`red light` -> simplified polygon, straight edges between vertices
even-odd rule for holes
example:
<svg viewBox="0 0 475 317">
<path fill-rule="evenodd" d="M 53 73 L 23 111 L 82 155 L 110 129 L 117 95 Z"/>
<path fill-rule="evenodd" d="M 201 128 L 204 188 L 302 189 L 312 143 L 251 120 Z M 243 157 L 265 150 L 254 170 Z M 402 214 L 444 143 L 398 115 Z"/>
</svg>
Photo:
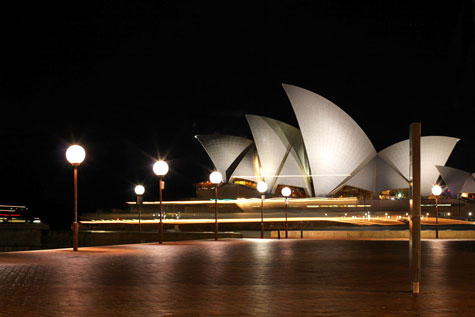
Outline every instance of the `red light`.
<svg viewBox="0 0 475 317">
<path fill-rule="evenodd" d="M 116 218 L 117 221 L 121 220 L 119 219 L 121 218 Z"/>
</svg>

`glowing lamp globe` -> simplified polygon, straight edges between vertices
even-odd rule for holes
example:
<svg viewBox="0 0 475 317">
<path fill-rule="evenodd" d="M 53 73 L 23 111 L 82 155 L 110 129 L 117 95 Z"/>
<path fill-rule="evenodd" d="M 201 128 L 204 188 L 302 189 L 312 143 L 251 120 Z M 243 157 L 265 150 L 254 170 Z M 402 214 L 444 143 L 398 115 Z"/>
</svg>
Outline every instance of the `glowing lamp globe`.
<svg viewBox="0 0 475 317">
<path fill-rule="evenodd" d="M 262 182 L 258 182 L 257 187 L 258 192 L 263 193 L 267 192 L 268 186 L 265 182 L 260 181 Z"/>
<path fill-rule="evenodd" d="M 83 147 L 79 145 L 72 145 L 67 149 L 66 153 L 66 157 L 69 162 L 73 165 L 77 165 L 81 164 L 84 160 L 86 155 L 85 151 Z"/>
<path fill-rule="evenodd" d="M 438 185 L 434 185 L 432 188 L 432 194 L 436 196 L 439 196 L 442 192 L 442 188 Z"/>
<path fill-rule="evenodd" d="M 135 187 L 135 191 L 136 195 L 140 195 L 139 196 L 144 194 L 145 190 L 144 186 L 140 185 L 138 185 Z"/>
<path fill-rule="evenodd" d="M 219 172 L 216 171 L 211 173 L 209 178 L 211 183 L 216 184 L 218 184 L 222 182 L 223 178 L 222 179 L 222 174 Z"/>
<path fill-rule="evenodd" d="M 157 161 L 153 166 L 153 172 L 158 176 L 162 176 L 166 175 L 169 169 L 168 164 L 164 161 Z"/>
<path fill-rule="evenodd" d="M 289 187 L 285 187 L 281 190 L 281 194 L 285 197 L 286 197 L 290 196 L 291 192 L 291 189 Z"/>
</svg>

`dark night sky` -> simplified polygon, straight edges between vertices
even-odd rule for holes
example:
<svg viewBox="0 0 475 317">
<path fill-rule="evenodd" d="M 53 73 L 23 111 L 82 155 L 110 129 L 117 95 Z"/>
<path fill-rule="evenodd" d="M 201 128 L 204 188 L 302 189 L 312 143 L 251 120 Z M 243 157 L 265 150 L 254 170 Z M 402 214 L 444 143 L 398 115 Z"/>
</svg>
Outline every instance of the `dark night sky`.
<svg viewBox="0 0 475 317">
<path fill-rule="evenodd" d="M 72 169 L 63 156 L 67 146 L 74 141 L 80 142 L 87 150 L 86 161 L 80 166 L 80 212 L 92 211 L 98 208 L 124 207 L 124 201 L 134 200 L 133 187 L 142 182 L 147 189 L 145 200 L 156 200 L 157 181 L 151 170 L 154 158 L 165 155 L 170 165 L 164 199 L 188 198 L 194 194 L 192 183 L 206 179 L 212 164 L 198 142 L 192 137 L 196 134 L 220 133 L 251 137 L 243 114 L 250 113 L 263 115 L 298 125 L 281 83 L 293 84 L 313 91 L 329 99 L 349 114 L 369 136 L 378 151 L 407 137 L 410 122 L 422 121 L 423 135 L 446 135 L 461 138 L 447 165 L 475 173 L 474 128 L 474 10 L 472 1 L 348 1 L 328 0 L 275 2 L 259 5 L 255 2 L 215 3 L 168 1 L 94 1 L 92 7 L 79 2 L 19 3 L 2 8 L 2 50 L 1 95 L 2 123 L 0 127 L 0 204 L 26 204 L 35 212 L 45 217 L 72 217 Z"/>
</svg>

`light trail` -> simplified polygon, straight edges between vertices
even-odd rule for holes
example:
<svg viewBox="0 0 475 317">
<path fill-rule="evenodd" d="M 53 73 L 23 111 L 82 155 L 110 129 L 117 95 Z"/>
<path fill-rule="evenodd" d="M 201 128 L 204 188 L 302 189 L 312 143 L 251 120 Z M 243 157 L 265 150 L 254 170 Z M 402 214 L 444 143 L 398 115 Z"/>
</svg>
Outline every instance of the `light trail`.
<svg viewBox="0 0 475 317">
<path fill-rule="evenodd" d="M 301 222 L 322 221 L 339 222 L 358 225 L 381 225 L 385 226 L 390 225 L 404 225 L 405 223 L 399 220 L 392 218 L 389 219 L 384 217 L 376 218 L 377 217 L 365 218 L 339 217 L 294 217 L 288 218 L 288 222 Z M 214 223 L 214 219 L 201 218 L 199 219 L 163 219 L 163 223 L 176 225 L 183 224 L 210 224 Z M 119 220 L 114 219 L 110 220 L 101 220 L 79 221 L 83 224 L 138 224 L 138 219 L 125 219 Z M 218 219 L 218 223 L 258 223 L 261 221 L 259 217 L 253 218 L 238 218 L 234 219 L 230 218 L 226 218 Z M 439 218 L 439 225 L 469 224 L 473 224 L 473 222 L 460 220 Z M 285 217 L 270 217 L 264 219 L 264 222 L 285 222 Z M 421 224 L 430 225 L 435 225 L 435 218 L 431 217 L 424 217 Z M 147 219 L 145 220 L 141 219 L 142 224 L 159 224 L 159 219 Z"/>
<path fill-rule="evenodd" d="M 345 204 L 354 204 L 359 200 L 355 197 L 336 198 L 316 197 L 310 198 L 289 198 L 292 204 L 329 203 L 336 203 L 344 205 Z M 243 205 L 258 202 L 260 202 L 260 198 L 248 198 L 226 199 L 218 199 L 216 203 L 225 205 L 238 204 Z M 207 200 L 171 201 L 163 201 L 162 203 L 165 205 L 206 205 L 215 203 L 215 199 L 211 199 Z M 285 201 L 285 197 L 272 197 L 264 199 L 264 203 L 281 203 Z M 152 205 L 159 204 L 159 201 L 144 201 L 143 204 L 146 205 Z M 137 203 L 134 201 L 130 201 L 125 203 L 130 205 L 134 205 Z"/>
<path fill-rule="evenodd" d="M 297 178 L 318 177 L 347 177 L 352 175 L 350 174 L 312 174 L 310 175 L 261 175 L 257 176 L 253 175 L 238 175 L 231 177 L 234 178 L 284 178 Z"/>
</svg>

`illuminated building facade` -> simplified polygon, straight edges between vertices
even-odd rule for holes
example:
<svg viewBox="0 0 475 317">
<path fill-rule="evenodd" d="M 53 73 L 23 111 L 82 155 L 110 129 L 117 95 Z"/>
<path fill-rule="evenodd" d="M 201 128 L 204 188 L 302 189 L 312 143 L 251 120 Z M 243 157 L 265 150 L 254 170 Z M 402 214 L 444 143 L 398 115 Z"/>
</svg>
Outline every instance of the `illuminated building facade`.
<svg viewBox="0 0 475 317">
<path fill-rule="evenodd" d="M 253 140 L 226 135 L 202 135 L 196 136 L 210 157 L 216 170 L 222 173 L 226 182 L 254 187 L 257 182 L 263 180 L 268 184 L 268 194 L 280 194 L 279 190 L 285 185 L 293 188 L 294 197 L 302 196 L 311 197 L 337 197 L 355 191 L 350 189 L 355 187 L 362 196 L 370 195 L 373 199 L 386 198 L 395 193 L 401 198 L 406 196 L 409 176 L 409 139 L 399 142 L 377 152 L 369 138 L 355 121 L 337 105 L 317 94 L 296 86 L 284 84 L 283 87 L 293 108 L 300 129 L 280 121 L 261 116 L 247 114 L 246 118 L 252 134 Z M 424 136 L 421 140 L 421 176 L 422 196 L 429 196 L 432 188 L 442 173 L 438 166 L 443 168 L 459 139 L 445 136 Z"/>
</svg>

